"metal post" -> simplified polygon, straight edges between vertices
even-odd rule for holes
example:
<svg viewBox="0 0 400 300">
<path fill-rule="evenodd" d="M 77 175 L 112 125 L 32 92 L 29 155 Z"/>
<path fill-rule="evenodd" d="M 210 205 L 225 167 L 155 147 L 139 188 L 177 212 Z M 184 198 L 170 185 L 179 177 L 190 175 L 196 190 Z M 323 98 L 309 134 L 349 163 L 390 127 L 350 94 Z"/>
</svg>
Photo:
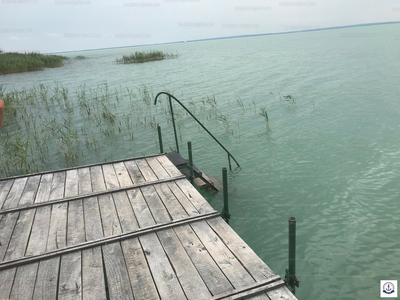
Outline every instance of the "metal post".
<svg viewBox="0 0 400 300">
<path fill-rule="evenodd" d="M 228 158 L 229 168 L 231 172 L 232 170 L 231 163 L 230 156 L 228 153 Z"/>
<path fill-rule="evenodd" d="M 296 269 L 295 267 L 296 263 L 296 219 L 295 217 L 291 217 L 288 219 L 289 223 L 289 269 L 286 269 L 285 281 L 292 289 L 292 293 L 295 294 L 295 286 L 299 287 L 299 281 L 296 277 L 295 273 Z"/>
<path fill-rule="evenodd" d="M 175 123 L 173 109 L 172 104 L 171 97 L 169 94 L 168 98 L 169 96 L 169 103 L 170 107 L 171 115 L 174 131 L 176 146 L 178 154 L 180 152 L 179 149 L 178 140 L 177 136 Z"/>
<path fill-rule="evenodd" d="M 227 170 L 225 167 L 222 169 L 223 181 L 223 191 L 224 205 L 222 213 L 222 216 L 227 223 L 229 224 L 230 215 L 229 212 L 228 193 L 228 185 L 227 174 Z"/>
<path fill-rule="evenodd" d="M 160 147 L 160 153 L 164 153 L 163 148 L 163 144 L 162 139 L 161 128 L 159 124 L 157 127 L 158 131 L 158 135 Z"/>
<path fill-rule="evenodd" d="M 191 141 L 190 141 L 186 144 L 188 144 L 189 162 L 190 176 L 190 181 L 193 185 L 194 176 L 193 167 L 192 148 L 191 145 Z"/>
</svg>

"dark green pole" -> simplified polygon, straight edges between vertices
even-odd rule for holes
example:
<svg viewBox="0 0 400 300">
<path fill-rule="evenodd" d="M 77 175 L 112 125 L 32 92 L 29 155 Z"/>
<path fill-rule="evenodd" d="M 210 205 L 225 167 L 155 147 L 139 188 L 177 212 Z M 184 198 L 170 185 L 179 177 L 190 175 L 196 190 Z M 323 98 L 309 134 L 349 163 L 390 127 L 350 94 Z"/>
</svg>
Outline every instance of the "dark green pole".
<svg viewBox="0 0 400 300">
<path fill-rule="evenodd" d="M 172 104 L 171 97 L 169 94 L 168 98 L 169 96 L 169 102 L 171 114 L 172 120 L 174 131 L 176 146 L 178 154 L 180 152 L 179 149 L 178 140 L 176 131 L 176 127 L 174 117 L 173 109 Z"/>
<path fill-rule="evenodd" d="M 286 283 L 292 288 L 292 293 L 295 294 L 295 286 L 299 287 L 299 281 L 296 277 L 295 272 L 296 274 L 296 219 L 295 217 L 291 217 L 288 219 L 289 223 L 289 269 L 286 270 L 286 274 L 285 279 Z"/>
<path fill-rule="evenodd" d="M 231 172 L 232 170 L 231 163 L 230 156 L 228 153 L 228 158 L 229 168 Z"/>
<path fill-rule="evenodd" d="M 223 191 L 224 205 L 223 209 L 222 216 L 227 223 L 229 224 L 230 215 L 229 212 L 228 193 L 228 183 L 227 174 L 227 170 L 225 167 L 222 169 L 223 181 Z"/>
<path fill-rule="evenodd" d="M 163 145 L 162 138 L 161 129 L 160 125 L 157 126 L 158 132 L 159 141 L 160 147 L 160 153 L 164 153 L 163 149 Z"/>
<path fill-rule="evenodd" d="M 193 169 L 193 163 L 192 152 L 191 141 L 190 141 L 186 144 L 188 144 L 189 163 L 190 175 L 190 181 L 193 185 L 194 174 Z"/>
</svg>

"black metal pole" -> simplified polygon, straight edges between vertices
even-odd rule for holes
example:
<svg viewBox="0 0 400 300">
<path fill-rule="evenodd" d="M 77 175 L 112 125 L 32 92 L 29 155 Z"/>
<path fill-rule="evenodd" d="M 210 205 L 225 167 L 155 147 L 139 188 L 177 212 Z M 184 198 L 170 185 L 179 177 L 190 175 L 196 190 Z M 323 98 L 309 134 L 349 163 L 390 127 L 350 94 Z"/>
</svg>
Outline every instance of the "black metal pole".
<svg viewBox="0 0 400 300">
<path fill-rule="evenodd" d="M 190 175 L 190 181 L 193 185 L 194 176 L 193 167 L 192 148 L 191 145 L 191 141 L 190 141 L 186 144 L 188 144 L 189 163 Z"/>
<path fill-rule="evenodd" d="M 296 223 L 296 219 L 295 217 L 291 217 L 288 219 L 289 223 L 289 267 L 290 268 L 286 269 L 285 281 L 292 289 L 292 293 L 295 294 L 295 286 L 299 287 L 299 281 L 296 277 Z"/>
<path fill-rule="evenodd" d="M 164 153 L 163 148 L 163 144 L 162 139 L 161 128 L 159 124 L 157 127 L 158 131 L 158 135 L 160 147 L 160 153 Z"/>
<path fill-rule="evenodd" d="M 222 213 L 222 216 L 227 223 L 229 224 L 230 215 L 229 212 L 228 192 L 228 185 L 227 172 L 227 168 L 224 167 L 222 170 L 223 180 L 223 191 L 224 205 Z"/>
<path fill-rule="evenodd" d="M 171 114 L 173 126 L 175 138 L 176 146 L 178 154 L 180 152 L 179 150 L 178 137 L 177 139 L 176 127 L 175 123 L 173 110 L 171 97 L 172 96 L 168 95 L 169 99 L 169 102 Z"/>
</svg>

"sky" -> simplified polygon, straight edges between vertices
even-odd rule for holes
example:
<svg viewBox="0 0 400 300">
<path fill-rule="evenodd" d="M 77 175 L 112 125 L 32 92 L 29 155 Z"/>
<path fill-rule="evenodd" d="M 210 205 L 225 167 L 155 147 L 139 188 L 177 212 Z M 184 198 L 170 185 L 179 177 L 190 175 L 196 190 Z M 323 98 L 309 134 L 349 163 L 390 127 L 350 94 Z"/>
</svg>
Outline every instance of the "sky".
<svg viewBox="0 0 400 300">
<path fill-rule="evenodd" d="M 400 20 L 400 0 L 306 0 L 302 1 L 292 0 L 172 0 L 0 0 L 0 51 L 32 52 L 49 53 L 164 43 L 243 35 L 276 33 L 369 23 L 391 22 Z"/>
</svg>

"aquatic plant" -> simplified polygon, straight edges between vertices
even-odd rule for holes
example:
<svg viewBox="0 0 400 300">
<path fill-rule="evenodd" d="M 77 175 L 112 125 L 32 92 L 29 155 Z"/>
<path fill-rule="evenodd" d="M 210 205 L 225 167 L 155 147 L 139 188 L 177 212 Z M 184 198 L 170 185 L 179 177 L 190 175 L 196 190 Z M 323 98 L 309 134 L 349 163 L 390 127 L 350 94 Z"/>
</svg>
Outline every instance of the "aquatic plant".
<svg viewBox="0 0 400 300">
<path fill-rule="evenodd" d="M 81 55 L 79 55 L 74 58 L 77 60 L 82 60 L 86 59 L 86 57 Z"/>
<path fill-rule="evenodd" d="M 266 122 L 267 130 L 270 130 L 269 121 L 268 113 L 267 112 L 266 108 L 260 107 L 261 113 L 258 113 L 262 116 L 263 116 Z"/>
<path fill-rule="evenodd" d="M 134 54 L 128 55 L 124 55 L 121 59 L 117 59 L 116 62 L 119 64 L 141 63 L 152 61 L 168 59 L 177 58 L 175 57 L 179 56 L 171 53 L 165 53 L 161 51 L 138 52 L 137 53 L 137 50 Z"/>
<path fill-rule="evenodd" d="M 45 68 L 50 68 L 59 67 L 63 65 L 64 61 L 69 59 L 67 57 L 58 55 L 52 55 L 42 54 L 34 52 L 28 53 L 8 52 L 0 53 L 0 74 L 7 74 L 12 73 L 32 71 L 41 70 Z"/>
</svg>

